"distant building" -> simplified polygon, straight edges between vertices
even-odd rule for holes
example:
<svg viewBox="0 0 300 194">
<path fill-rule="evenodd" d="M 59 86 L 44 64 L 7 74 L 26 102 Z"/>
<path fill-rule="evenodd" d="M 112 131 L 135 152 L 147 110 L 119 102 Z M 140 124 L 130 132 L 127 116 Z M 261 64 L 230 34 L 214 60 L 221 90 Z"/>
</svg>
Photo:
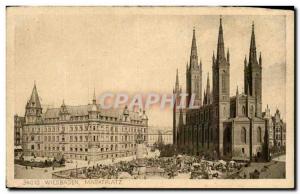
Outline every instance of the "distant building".
<svg viewBox="0 0 300 194">
<path fill-rule="evenodd" d="M 43 113 L 37 90 L 35 83 L 34 85 L 31 96 L 26 106 L 25 121 L 23 128 L 22 141 L 24 155 L 51 157 L 59 157 L 63 156 L 68 159 L 90 160 L 92 161 L 111 158 L 130 156 L 136 154 L 136 136 L 140 133 L 147 145 L 148 129 L 148 119 L 145 112 L 137 112 L 131 111 L 126 108 L 118 110 L 107 110 L 101 109 L 100 105 L 96 103 L 95 93 L 91 104 L 76 106 L 67 106 L 64 101 L 60 107 L 56 108 L 49 108 Z"/>
<path fill-rule="evenodd" d="M 173 144 L 173 134 L 171 128 L 167 127 L 159 127 L 149 126 L 148 129 L 148 146 L 152 147 L 154 144 L 158 144 L 161 143 L 166 145 L 169 144 Z"/>
<path fill-rule="evenodd" d="M 21 117 L 17 115 L 15 115 L 14 118 L 14 145 L 17 146 L 21 146 L 22 142 L 22 130 L 25 120 L 25 118 L 23 117 Z"/>
<path fill-rule="evenodd" d="M 268 131 L 268 137 L 269 148 L 278 147 L 276 148 L 281 148 L 286 146 L 286 125 L 283 121 L 280 115 L 280 111 L 277 109 L 274 115 L 275 116 L 271 116 L 269 107 L 267 105 L 267 107 L 264 113 L 263 112 L 263 116 L 266 121 L 266 128 Z"/>
</svg>

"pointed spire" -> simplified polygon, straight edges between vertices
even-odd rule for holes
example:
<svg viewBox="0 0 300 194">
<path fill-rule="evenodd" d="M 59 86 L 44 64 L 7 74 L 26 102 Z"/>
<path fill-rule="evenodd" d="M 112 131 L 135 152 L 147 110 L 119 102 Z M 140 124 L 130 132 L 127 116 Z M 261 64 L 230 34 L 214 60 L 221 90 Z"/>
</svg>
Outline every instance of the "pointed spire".
<svg viewBox="0 0 300 194">
<path fill-rule="evenodd" d="M 204 93 L 203 104 L 206 104 L 206 98 L 207 94 L 206 96 L 206 90 L 204 88 Z"/>
<path fill-rule="evenodd" d="M 178 71 L 178 67 L 176 70 L 176 85 L 179 84 Z"/>
<path fill-rule="evenodd" d="M 34 80 L 34 85 L 31 96 L 27 104 L 27 107 L 30 107 L 41 108 L 41 105 L 38 93 L 37 90 L 36 83 Z"/>
<path fill-rule="evenodd" d="M 260 51 L 259 61 L 259 65 L 262 66 L 262 60 L 261 53 Z"/>
<path fill-rule="evenodd" d="M 227 62 L 230 63 L 230 59 L 229 48 L 227 50 Z"/>
<path fill-rule="evenodd" d="M 239 94 L 238 85 L 236 91 L 236 96 L 238 97 Z"/>
<path fill-rule="evenodd" d="M 206 90 L 208 94 L 210 91 L 210 85 L 209 72 L 207 74 L 207 89 Z"/>
<path fill-rule="evenodd" d="M 96 100 L 95 87 L 94 89 L 93 100 L 93 104 L 96 104 Z"/>
<path fill-rule="evenodd" d="M 191 48 L 190 63 L 190 68 L 195 68 L 198 64 L 197 48 L 196 39 L 195 32 L 195 28 L 193 28 L 193 35 Z"/>
<path fill-rule="evenodd" d="M 245 66 L 247 66 L 247 56 L 245 54 L 244 65 Z"/>
<path fill-rule="evenodd" d="M 207 75 L 207 84 L 206 93 L 207 99 L 206 100 L 208 105 L 210 102 L 210 97 L 211 99 L 210 94 L 211 96 L 210 91 L 210 86 L 209 73 Z"/>
<path fill-rule="evenodd" d="M 223 35 L 222 20 L 222 15 L 220 18 L 219 31 L 218 38 L 217 53 L 217 58 L 218 62 L 219 62 L 225 59 L 224 41 Z"/>
<path fill-rule="evenodd" d="M 251 39 L 250 44 L 249 59 L 249 63 L 251 66 L 255 64 L 257 64 L 256 46 L 255 37 L 254 22 L 252 24 L 252 28 Z"/>
<path fill-rule="evenodd" d="M 176 70 L 176 77 L 175 88 L 175 92 L 178 92 L 179 90 L 179 84 L 178 71 L 178 67 Z"/>
<path fill-rule="evenodd" d="M 200 70 L 202 67 L 202 60 L 200 58 Z"/>
</svg>

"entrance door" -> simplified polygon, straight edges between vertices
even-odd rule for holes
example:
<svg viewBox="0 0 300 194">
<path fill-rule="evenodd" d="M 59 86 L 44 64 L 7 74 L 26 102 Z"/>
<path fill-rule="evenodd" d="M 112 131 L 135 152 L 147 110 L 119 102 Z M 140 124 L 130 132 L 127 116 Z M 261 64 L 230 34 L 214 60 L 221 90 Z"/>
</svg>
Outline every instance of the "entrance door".
<svg viewBox="0 0 300 194">
<path fill-rule="evenodd" d="M 227 127 L 224 131 L 223 138 L 223 152 L 224 156 L 231 156 L 232 148 L 232 133 L 231 129 Z"/>
</svg>

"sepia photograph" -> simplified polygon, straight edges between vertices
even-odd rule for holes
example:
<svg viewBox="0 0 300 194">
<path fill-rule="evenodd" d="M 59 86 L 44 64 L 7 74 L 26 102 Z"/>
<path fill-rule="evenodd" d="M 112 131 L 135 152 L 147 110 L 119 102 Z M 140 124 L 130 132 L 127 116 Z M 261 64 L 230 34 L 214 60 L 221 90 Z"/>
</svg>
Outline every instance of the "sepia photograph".
<svg viewBox="0 0 300 194">
<path fill-rule="evenodd" d="M 8 188 L 128 188 L 185 189 L 194 188 L 211 189 L 228 188 L 245 189 L 280 188 L 291 189 L 295 187 L 295 168 L 294 67 L 294 9 L 246 7 L 79 7 L 6 6 L 6 182 Z"/>
</svg>

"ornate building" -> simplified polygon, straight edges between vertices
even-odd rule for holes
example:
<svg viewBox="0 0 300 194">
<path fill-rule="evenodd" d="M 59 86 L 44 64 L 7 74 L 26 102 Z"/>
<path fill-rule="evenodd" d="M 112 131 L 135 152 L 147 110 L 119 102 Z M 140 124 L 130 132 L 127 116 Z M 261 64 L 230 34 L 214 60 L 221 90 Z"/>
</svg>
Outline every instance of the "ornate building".
<svg viewBox="0 0 300 194">
<path fill-rule="evenodd" d="M 266 122 L 266 127 L 268 131 L 269 138 L 268 139 L 268 147 L 271 149 L 275 147 L 280 148 L 284 148 L 286 145 L 286 125 L 281 118 L 279 110 L 277 109 L 273 117 L 271 114 L 268 105 L 264 113 L 263 111 L 263 116 Z"/>
<path fill-rule="evenodd" d="M 245 56 L 244 64 L 239 64 L 244 66 L 244 90 L 240 93 L 237 87 L 235 96 L 230 96 L 230 53 L 228 48 L 226 55 L 223 33 L 222 18 L 220 18 L 216 56 L 212 53 L 212 88 L 211 90 L 209 75 L 208 75 L 206 87 L 203 94 L 203 104 L 200 103 L 202 92 L 202 63 L 198 59 L 195 31 L 193 29 L 193 34 L 190 59 L 190 63 L 187 66 L 186 77 L 188 100 L 186 108 L 177 108 L 180 98 L 181 89 L 179 85 L 178 71 L 176 77 L 176 83 L 173 92 L 176 97 L 173 115 L 173 126 L 174 142 L 179 152 L 196 154 L 203 153 L 209 154 L 215 152 L 222 158 L 250 160 L 255 156 L 260 158 L 263 153 L 263 147 L 265 139 L 265 130 L 266 126 L 265 121 L 262 117 L 262 59 L 261 54 L 257 57 L 254 23 L 252 27 L 251 37 L 248 62 Z M 190 96 L 196 92 L 195 99 L 196 105 L 202 105 L 198 108 L 188 108 L 191 99 Z"/>
<path fill-rule="evenodd" d="M 147 144 L 148 120 L 145 111 L 141 112 L 137 112 L 129 111 L 127 107 L 121 110 L 107 110 L 101 109 L 100 105 L 96 103 L 95 93 L 91 104 L 76 106 L 67 106 L 63 100 L 61 107 L 48 109 L 43 113 L 36 86 L 35 84 L 30 98 L 26 105 L 25 122 L 23 127 L 22 142 L 23 150 L 25 155 L 30 155 L 46 157 L 59 157 L 64 156 L 65 158 L 74 159 L 90 160 L 92 161 L 110 158 L 130 156 L 136 154 L 136 137 L 139 132 Z"/>
</svg>

